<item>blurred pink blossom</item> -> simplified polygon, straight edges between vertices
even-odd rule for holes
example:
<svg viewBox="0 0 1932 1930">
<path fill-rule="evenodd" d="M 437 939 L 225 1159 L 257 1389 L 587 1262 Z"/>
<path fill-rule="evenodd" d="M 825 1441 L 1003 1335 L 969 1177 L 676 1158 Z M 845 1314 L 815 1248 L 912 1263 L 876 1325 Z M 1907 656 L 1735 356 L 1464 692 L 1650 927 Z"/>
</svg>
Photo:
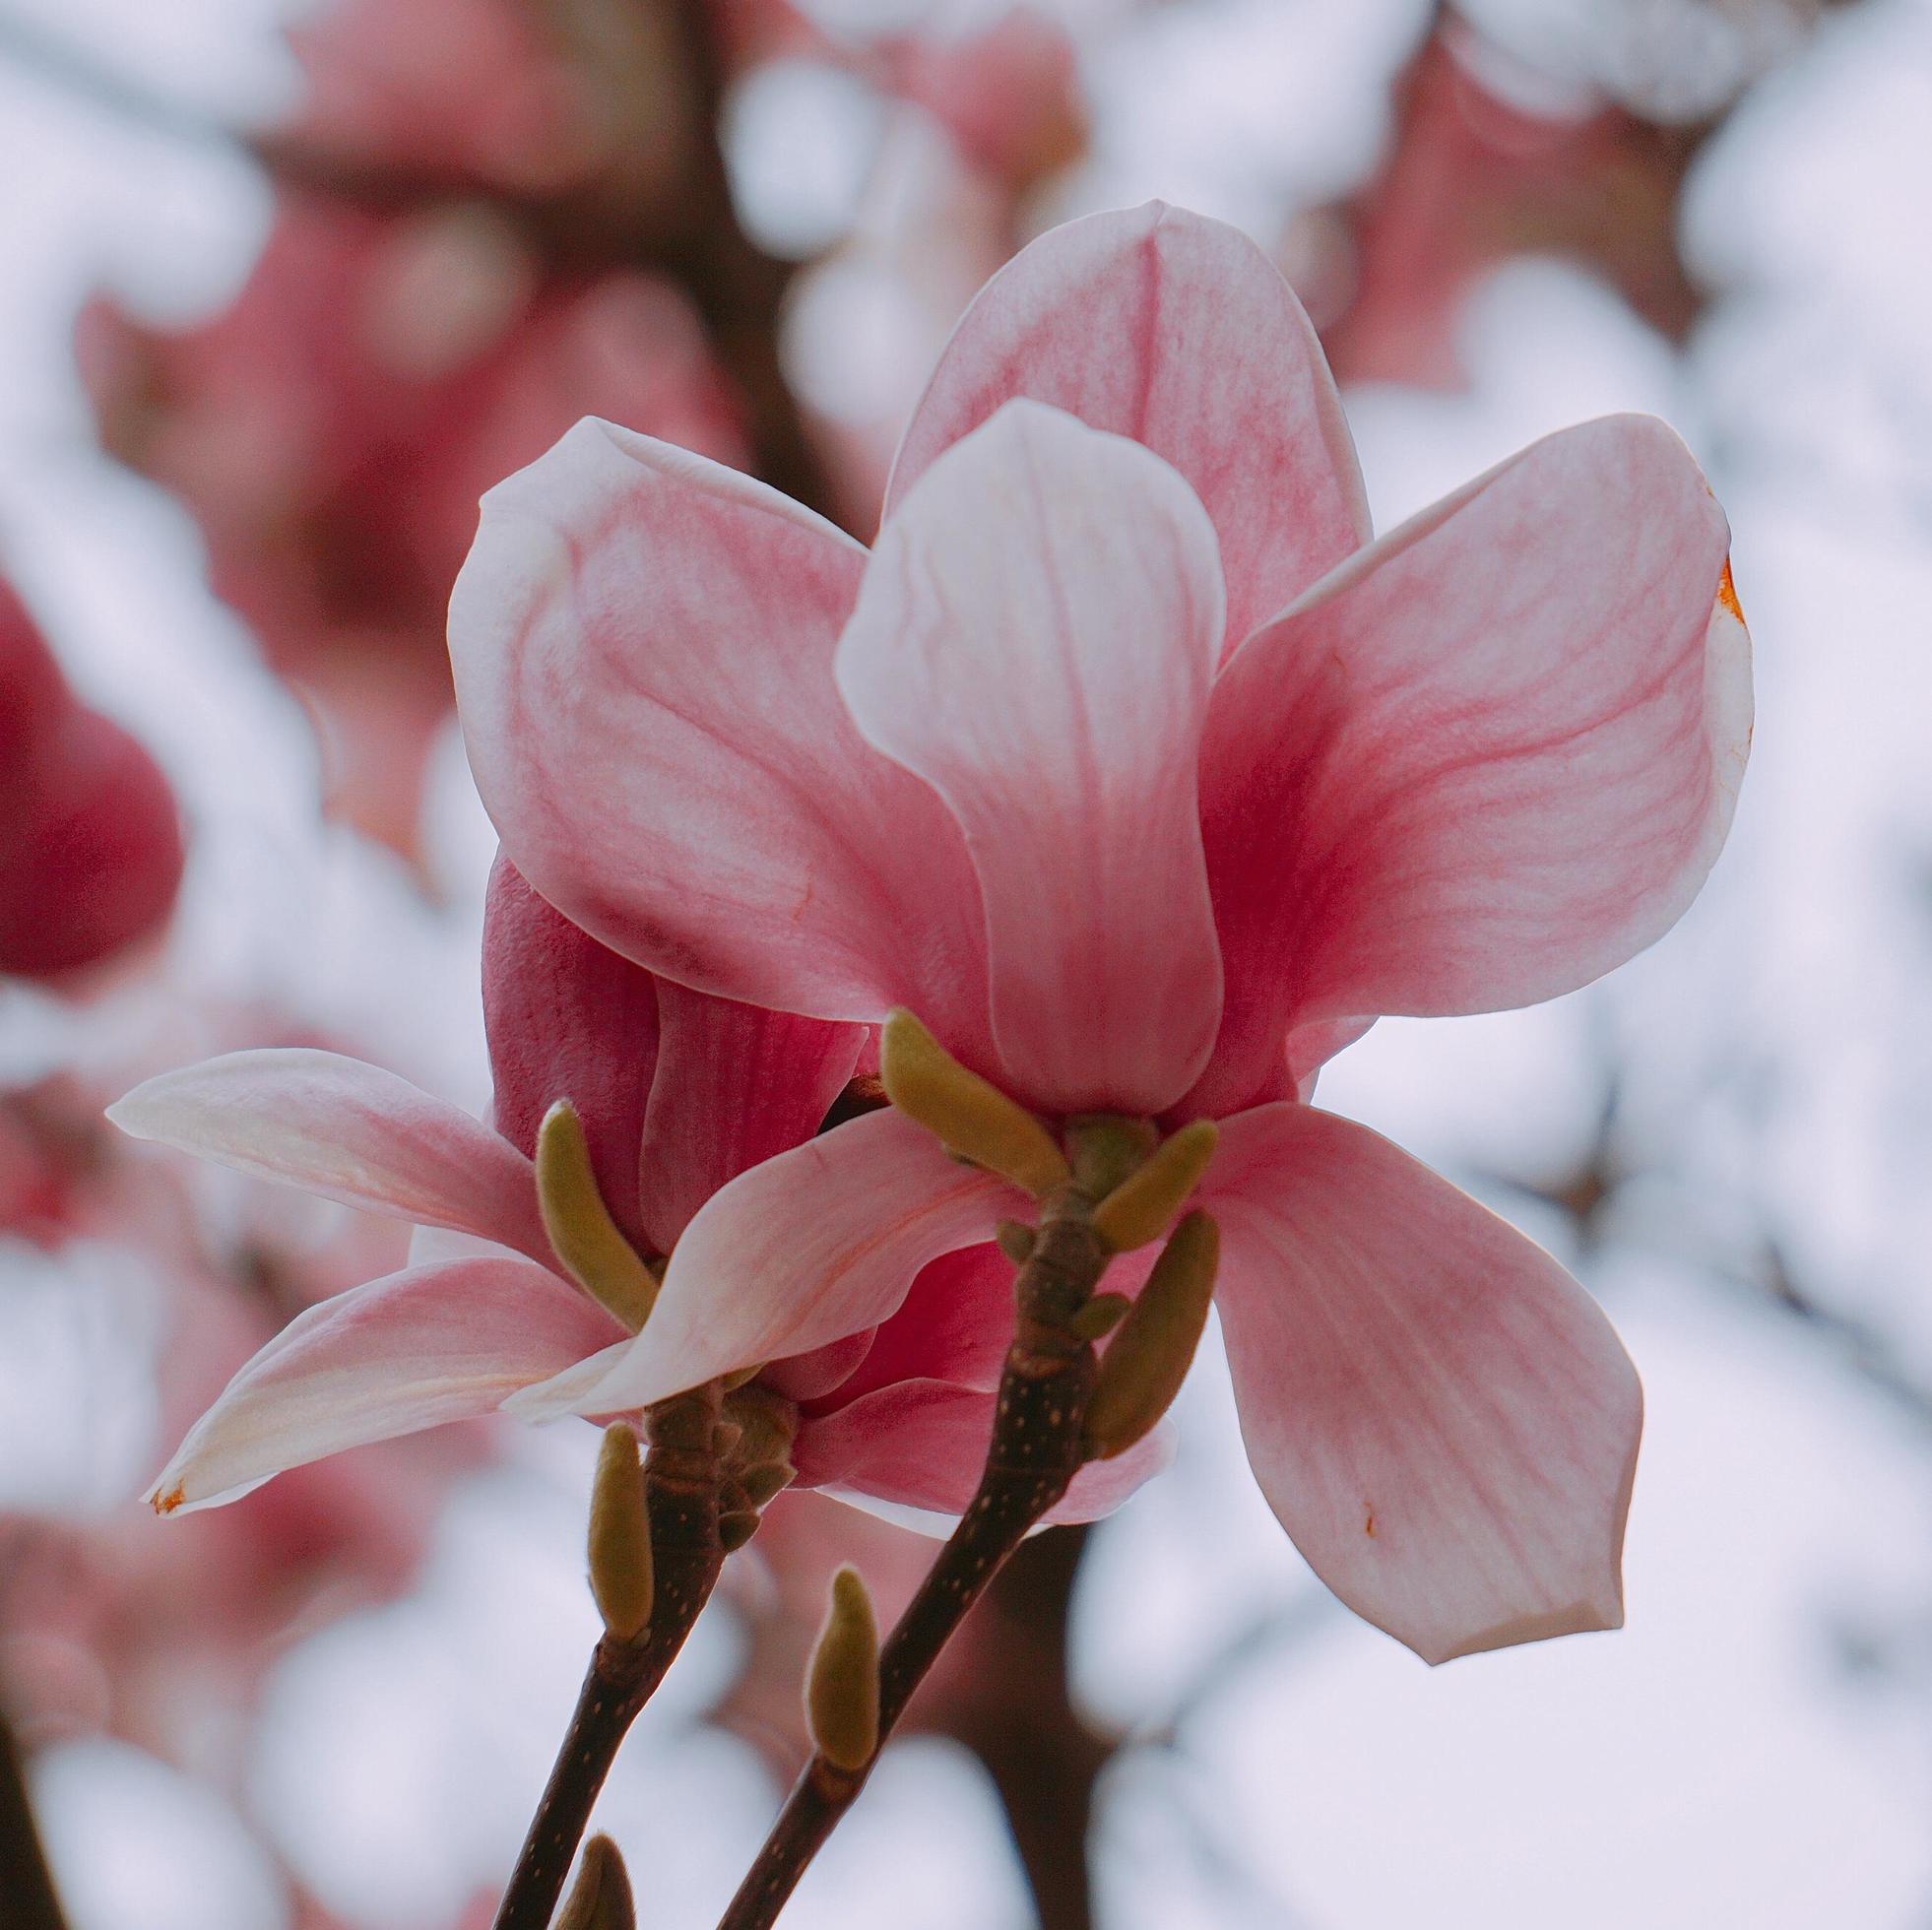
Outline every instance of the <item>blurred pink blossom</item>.
<svg viewBox="0 0 1932 1930">
<path fill-rule="evenodd" d="M 1593 1301 L 1538 1248 L 1371 1130 L 1306 1104 L 1320 1065 L 1384 1012 L 1441 1014 L 1509 1008 L 1582 986 L 1662 934 L 1692 899 L 1725 837 L 1749 741 L 1748 643 L 1728 578 L 1726 523 L 1683 444 L 1651 418 L 1610 418 L 1547 438 L 1373 543 L 1352 445 L 1313 328 L 1273 266 L 1232 228 L 1153 205 L 1057 228 L 999 273 L 966 315 L 904 437 L 871 554 L 794 502 L 699 457 L 596 421 L 492 493 L 452 607 L 452 650 L 473 769 L 509 854 L 548 899 L 624 955 L 713 995 L 849 1022 L 911 1006 L 956 1055 L 1049 1118 L 1097 1111 L 1224 1124 L 1200 1196 L 1223 1228 L 1218 1301 L 1251 1462 L 1282 1524 L 1338 1595 L 1430 1659 L 1621 1621 L 1621 1541 L 1642 1416 L 1637 1375 Z M 742 1363 L 822 1346 L 892 1317 L 918 1271 L 1026 1202 L 890 1111 L 856 1120 L 745 1173 L 715 1197 L 677 1244 L 652 1320 L 601 1376 L 580 1368 L 523 1398 L 592 1413 L 653 1400 Z"/>
<path fill-rule="evenodd" d="M 1088 127 L 1079 90 L 1075 50 L 1064 27 L 1036 9 L 1022 4 L 976 31 L 950 35 L 930 31 L 885 40 L 878 50 L 891 91 L 927 109 L 945 126 L 973 168 L 1017 193 L 1077 159 L 1087 146 Z"/>
<path fill-rule="evenodd" d="M 591 78 L 573 63 L 561 33 L 547 32 L 538 11 L 507 0 L 415 0 L 400 6 L 377 0 L 339 0 L 291 26 L 288 36 L 302 70 L 305 93 L 287 133 L 322 152 L 432 176 L 466 178 L 526 190 L 555 190 L 607 159 L 612 128 L 602 124 Z"/>
<path fill-rule="evenodd" d="M 33 621 L 10 586 L 0 578 L 0 974 L 51 980 L 97 964 L 161 930 L 172 909 L 184 865 L 184 847 L 174 797 L 151 754 L 119 725 L 78 700 Z"/>
<path fill-rule="evenodd" d="M 1342 381 L 1390 380 L 1452 388 L 1465 379 L 1454 336 L 1463 301 L 1484 275 L 1510 259 L 1532 253 L 1570 254 L 1605 274 L 1645 320 L 1674 337 L 1686 331 L 1697 305 L 1671 240 L 1681 180 L 1700 138 L 1696 130 L 1653 124 L 1583 90 L 1562 87 L 1513 62 L 1453 21 L 1428 39 L 1397 97 L 1394 141 L 1376 177 L 1341 213 L 1303 225 L 1297 281 L 1327 291 L 1315 307 L 1333 368 Z"/>
<path fill-rule="evenodd" d="M 503 219 L 475 204 L 392 216 L 290 194 L 245 288 L 220 316 L 186 332 L 159 332 L 98 299 L 82 313 L 76 347 L 109 451 L 177 493 L 195 514 L 207 543 L 214 589 L 250 623 L 266 657 L 307 702 L 323 739 L 326 780 L 337 812 L 406 853 L 414 851 L 422 758 L 450 701 L 442 616 L 484 488 L 546 446 L 586 410 L 612 411 L 728 461 L 742 458 L 732 407 L 688 305 L 671 285 L 636 272 L 548 276 Z"/>
</svg>

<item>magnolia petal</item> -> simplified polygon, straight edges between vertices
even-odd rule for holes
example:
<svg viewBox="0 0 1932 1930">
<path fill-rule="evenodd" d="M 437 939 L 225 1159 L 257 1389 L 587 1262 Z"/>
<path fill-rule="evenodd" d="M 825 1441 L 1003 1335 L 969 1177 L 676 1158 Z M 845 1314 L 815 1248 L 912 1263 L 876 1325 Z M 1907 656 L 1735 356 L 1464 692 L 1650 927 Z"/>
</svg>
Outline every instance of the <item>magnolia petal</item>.
<svg viewBox="0 0 1932 1930">
<path fill-rule="evenodd" d="M 658 987 L 659 1050 L 638 1157 L 644 1227 L 655 1252 L 667 1254 L 704 1202 L 743 1171 L 813 1136 L 850 1076 L 867 1037 L 867 1028 L 800 1018 L 695 993 L 667 980 Z"/>
<path fill-rule="evenodd" d="M 803 1420 L 793 1449 L 799 1487 L 835 1487 L 878 1501 L 957 1516 L 969 1507 L 983 1474 L 992 1435 L 997 1394 L 934 1380 L 901 1380 L 871 1391 L 831 1412 Z M 1173 1458 L 1172 1431 L 1161 1427 L 1116 1460 L 1088 1465 L 1077 1472 L 1066 1496 L 1043 1518 L 1050 1523 L 1092 1520 L 1108 1514 Z"/>
<path fill-rule="evenodd" d="M 382 1068 L 333 1053 L 300 1048 L 241 1051 L 163 1073 L 141 1084 L 106 1111 L 121 1130 L 270 1180 L 283 1182 L 346 1204 L 470 1234 L 545 1260 L 550 1253 L 541 1225 L 531 1161 L 489 1126 Z"/>
<path fill-rule="evenodd" d="M 451 603 L 450 641 L 459 706 L 478 788 L 518 867 L 545 898 L 614 950 L 670 978 L 716 995 L 826 1018 L 874 1020 L 898 1000 L 976 1037 L 985 1031 L 978 904 L 960 834 L 930 790 L 866 745 L 846 716 L 831 677 L 831 656 L 865 565 L 865 551 L 823 520 L 737 471 L 590 418 L 541 459 L 492 490 Z"/>
<path fill-rule="evenodd" d="M 1548 437 L 1374 545 L 1243 645 L 1218 679 L 1202 753 L 1202 821 L 1229 986 L 1221 1041 L 1191 1109 L 1231 1112 L 1266 1088 L 1289 1027 L 1364 1013 L 1445 1014 L 1513 1007 L 1577 989 L 1665 933 L 1695 895 L 1727 832 L 1750 737 L 1749 644 L 1728 587 L 1726 522 L 1681 441 L 1652 418 L 1619 416 Z"/>
<path fill-rule="evenodd" d="M 652 975 L 597 941 L 540 897 L 500 851 L 487 882 L 483 938 L 483 1002 L 494 1087 L 491 1118 L 497 1129 L 527 1154 L 534 1155 L 541 1125 L 555 1100 L 570 1099 L 583 1126 L 600 1193 L 613 1220 L 632 1245 L 650 1251 L 639 1201 L 638 1149 L 659 1053 L 658 985 Z"/>
<path fill-rule="evenodd" d="M 905 1298 L 918 1269 L 939 1254 L 988 1240 L 1000 1219 L 1020 1208 L 1023 1196 L 1001 1181 L 954 1162 L 930 1135 L 890 1110 L 862 1117 L 749 1170 L 708 1200 L 677 1241 L 651 1319 L 599 1382 L 575 1383 L 566 1408 L 546 1389 L 536 1389 L 515 1411 L 617 1412 L 648 1404 L 710 1379 L 760 1362 L 804 1354 L 886 1319 Z"/>
<path fill-rule="evenodd" d="M 1032 402 L 1013 402 L 934 463 L 885 526 L 837 653 L 838 685 L 865 736 L 938 791 L 963 828 L 985 902 L 993 1027 L 1010 1091 L 1041 1110 L 1159 1112 L 1183 1092 L 1203 1063 L 1219 1013 L 1219 963 L 1200 844 L 1194 764 L 1221 629 L 1222 597 L 1212 530 L 1196 498 L 1172 469 L 1142 448 Z"/>
<path fill-rule="evenodd" d="M 877 1329 L 868 1327 L 808 1352 L 768 1363 L 757 1378 L 757 1384 L 799 1404 L 824 1398 L 851 1382 L 860 1371 L 872 1346 Z"/>
<path fill-rule="evenodd" d="M 878 1329 L 865 1358 L 837 1387 L 839 1399 L 849 1400 L 895 1381 L 927 1378 L 988 1392 L 996 1386 L 1013 1337 L 1014 1265 L 995 1244 L 967 1247 L 936 1258 L 920 1270 L 903 1304 Z"/>
<path fill-rule="evenodd" d="M 1349 1606 L 1432 1662 L 1510 1643 L 1622 1625 L 1621 1547 L 1642 1415 L 1640 1382 L 1612 1327 L 1589 1296 L 1536 1245 L 1377 1134 L 1335 1116 L 1284 1102 L 1230 1119 L 1204 1194 L 1223 1231 L 1217 1298 L 1249 1459 L 1276 1515 L 1323 1581 Z"/>
<path fill-rule="evenodd" d="M 1359 470 L 1334 384 L 1309 319 L 1279 271 L 1249 238 L 1224 224 L 1156 203 L 1069 222 L 1035 240 L 987 285 L 962 319 L 906 432 L 887 492 L 887 519 L 935 458 L 1014 397 L 1033 398 L 1150 447 L 1186 477 L 1215 524 L 1227 588 L 1227 640 L 1231 646 L 1368 540 L 1370 525 Z"/>
<path fill-rule="evenodd" d="M 244 1366 L 185 1438 L 148 1497 L 159 1512 L 169 1513 L 225 1501 L 274 1474 L 357 1446 L 490 1412 L 510 1393 L 604 1346 L 622 1330 L 588 1300 L 548 1269 L 520 1258 L 455 1260 L 414 1267 L 346 1292 L 305 1311 Z"/>
<path fill-rule="evenodd" d="M 407 1252 L 406 1264 L 411 1267 L 455 1259 L 513 1257 L 512 1251 L 496 1243 L 446 1229 L 419 1224 L 412 1229 Z"/>
</svg>

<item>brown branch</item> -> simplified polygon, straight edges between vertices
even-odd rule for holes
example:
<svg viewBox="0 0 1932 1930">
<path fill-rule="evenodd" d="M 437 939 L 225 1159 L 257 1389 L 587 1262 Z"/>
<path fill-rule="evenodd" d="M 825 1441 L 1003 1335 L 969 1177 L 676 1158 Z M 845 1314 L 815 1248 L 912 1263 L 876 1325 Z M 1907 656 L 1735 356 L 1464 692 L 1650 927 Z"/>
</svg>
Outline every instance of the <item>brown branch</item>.
<svg viewBox="0 0 1932 1930">
<path fill-rule="evenodd" d="M 0 1711 L 0 1884 L 4 1884 L 5 1922 L 9 1930 L 68 1930 L 36 1826 L 26 1781 L 24 1759 L 10 1723 Z"/>
<path fill-rule="evenodd" d="M 718 1526 L 721 1472 L 713 1439 L 720 1403 L 715 1383 L 648 1410 L 645 1490 L 650 1514 L 655 1590 L 651 1618 L 638 1640 L 620 1642 L 608 1635 L 598 1642 L 555 1763 L 495 1917 L 493 1930 L 547 1930 L 593 1807 L 624 1736 L 676 1656 L 717 1580 L 724 1556 Z"/>
<path fill-rule="evenodd" d="M 1084 1525 L 1048 1529 L 1024 1542 L 999 1572 L 977 1615 L 993 1618 L 994 1628 L 975 1630 L 975 1647 L 985 1634 L 998 1643 L 987 1667 L 948 1692 L 942 1729 L 976 1754 L 996 1787 L 1030 1887 L 1041 1930 L 1092 1930 L 1093 1904 L 1087 1845 L 1098 1776 L 1116 1753 L 1117 1741 L 1096 1733 L 1072 1705 L 1067 1683 L 1068 1620 L 1073 1585 L 1089 1532 Z"/>
<path fill-rule="evenodd" d="M 882 1744 L 920 1683 L 1000 1566 L 1047 1512 L 1063 1496 L 1081 1460 L 1081 1424 L 1097 1371 L 1092 1347 L 1070 1324 L 1104 1272 L 1109 1254 L 1090 1224 L 1091 1203 L 1070 1187 L 1049 1204 L 1036 1245 L 1016 1282 L 1017 1329 L 1002 1372 L 987 1466 L 975 1498 L 880 1652 L 879 1729 Z M 819 1755 L 807 1764 L 718 1930 L 768 1930 L 816 1852 L 864 1787 L 878 1755 L 857 1770 L 840 1769 Z"/>
<path fill-rule="evenodd" d="M 780 343 L 781 310 L 794 269 L 762 252 L 745 233 L 736 211 L 719 133 L 726 79 L 712 0 L 667 0 L 666 15 L 687 90 L 694 125 L 689 217 L 678 231 L 661 239 L 652 264 L 679 281 L 697 307 L 716 351 L 746 404 L 754 471 L 763 481 L 834 522 L 843 523 L 834 487 L 813 445 L 781 365 Z"/>
</svg>

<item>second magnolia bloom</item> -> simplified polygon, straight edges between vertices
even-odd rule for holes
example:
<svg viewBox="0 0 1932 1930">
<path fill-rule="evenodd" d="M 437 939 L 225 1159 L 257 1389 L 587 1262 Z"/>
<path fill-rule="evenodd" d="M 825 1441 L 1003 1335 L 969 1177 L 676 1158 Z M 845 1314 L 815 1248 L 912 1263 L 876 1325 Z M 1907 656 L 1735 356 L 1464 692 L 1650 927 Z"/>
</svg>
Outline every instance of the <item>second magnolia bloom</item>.
<svg viewBox="0 0 1932 1930">
<path fill-rule="evenodd" d="M 1086 1112 L 1223 1124 L 1198 1198 L 1222 1228 L 1219 1303 L 1251 1461 L 1283 1525 L 1343 1599 L 1431 1658 L 1620 1620 L 1619 1551 L 1642 1412 L 1636 1375 L 1594 1303 L 1537 1248 L 1372 1132 L 1306 1105 L 1320 1064 L 1383 1013 L 1497 1010 L 1581 986 L 1662 933 L 1695 894 L 1727 830 L 1749 739 L 1748 646 L 1728 584 L 1726 524 L 1682 444 L 1654 420 L 1617 417 L 1548 438 L 1375 543 L 1333 385 L 1294 295 L 1254 246 L 1222 225 L 1155 207 L 1056 229 L 995 279 L 962 323 L 907 434 L 873 552 L 737 472 L 594 421 L 491 495 L 452 609 L 452 654 L 473 767 L 508 852 L 545 897 L 625 956 L 697 990 L 822 1020 L 871 1023 L 904 1004 L 961 1061 L 1054 1126 Z M 822 1347 L 891 1317 L 921 1266 L 979 1238 L 916 1127 L 887 1115 L 851 1123 L 741 1176 L 691 1220 L 643 1334 L 518 1401 L 592 1414 L 644 1403 L 751 1361 Z"/>
</svg>

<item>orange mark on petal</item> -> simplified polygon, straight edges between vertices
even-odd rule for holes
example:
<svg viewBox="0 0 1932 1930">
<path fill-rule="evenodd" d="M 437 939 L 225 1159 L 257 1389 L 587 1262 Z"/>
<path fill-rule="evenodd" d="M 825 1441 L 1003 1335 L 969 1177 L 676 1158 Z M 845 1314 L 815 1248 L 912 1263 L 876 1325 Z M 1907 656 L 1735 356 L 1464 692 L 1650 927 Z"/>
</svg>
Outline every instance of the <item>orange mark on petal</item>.
<svg viewBox="0 0 1932 1930">
<path fill-rule="evenodd" d="M 1376 1534 L 1376 1515 L 1372 1507 L 1366 1510 L 1365 1514 L 1364 1531 L 1367 1536 L 1374 1538 Z"/>
<path fill-rule="evenodd" d="M 165 1493 L 157 1493 L 152 1499 L 151 1505 L 156 1512 L 161 1515 L 167 1515 L 180 1507 L 184 1500 L 184 1484 L 177 1484 Z"/>
<path fill-rule="evenodd" d="M 1734 586 L 1730 565 L 1728 557 L 1722 566 L 1716 599 L 1741 625 L 1746 622 Z"/>
</svg>

